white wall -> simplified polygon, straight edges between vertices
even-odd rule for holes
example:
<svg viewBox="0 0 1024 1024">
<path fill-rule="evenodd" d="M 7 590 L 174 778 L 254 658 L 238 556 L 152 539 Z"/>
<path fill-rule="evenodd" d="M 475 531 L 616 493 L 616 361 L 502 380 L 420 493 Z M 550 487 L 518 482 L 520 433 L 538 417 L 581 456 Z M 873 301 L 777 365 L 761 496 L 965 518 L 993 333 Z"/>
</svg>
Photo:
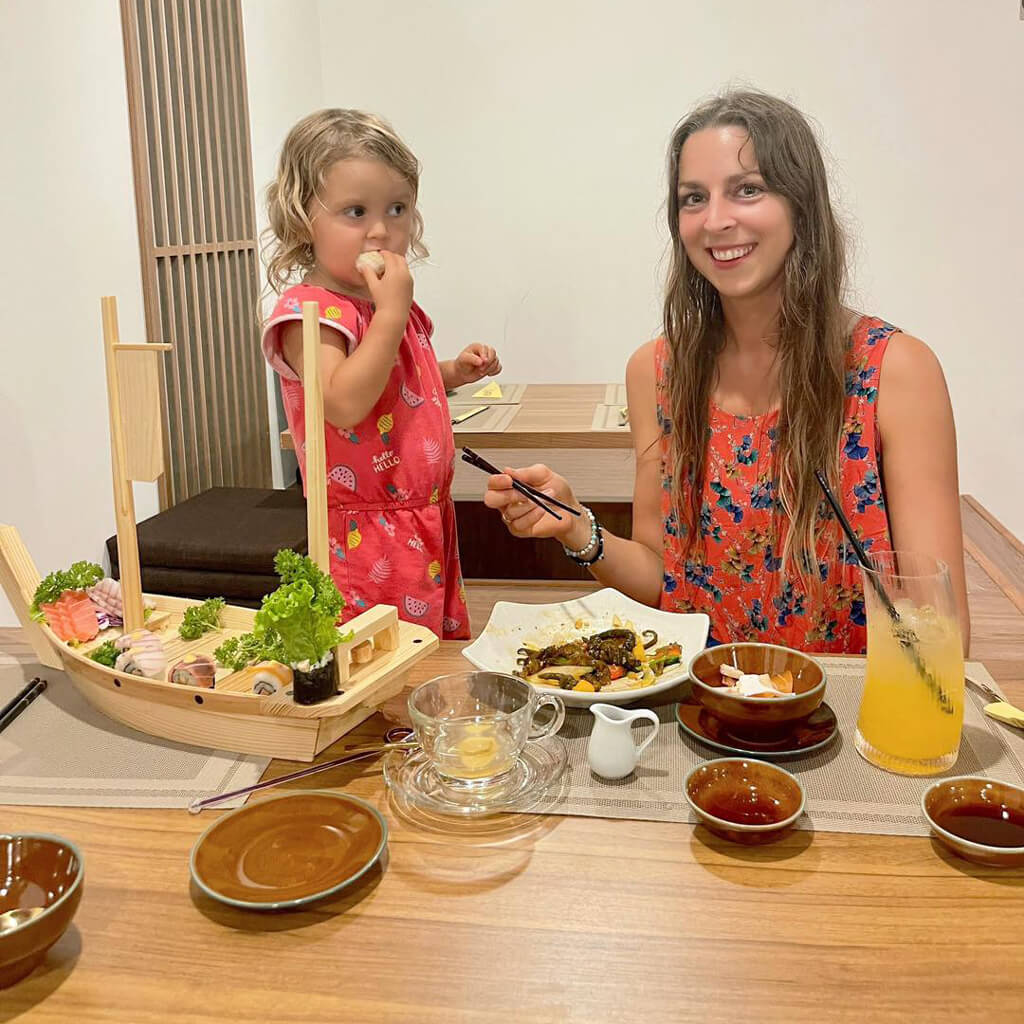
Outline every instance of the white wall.
<svg viewBox="0 0 1024 1024">
<path fill-rule="evenodd" d="M 246 56 L 246 68 L 258 230 L 260 234 L 267 227 L 263 191 L 273 178 L 281 145 L 290 127 L 303 116 L 324 105 L 319 46 L 317 42 L 319 15 L 317 0 L 243 0 L 242 6 Z M 296 463 L 292 453 L 281 453 L 277 438 L 286 425 L 274 373 L 266 367 L 270 424 L 273 479 L 275 488 L 293 482 Z M 266 278 L 261 268 L 261 287 L 266 294 Z M 265 298 L 265 307 L 274 305 L 272 299 Z"/>
<path fill-rule="evenodd" d="M 1020 184 L 1024 155 L 1024 26 L 1010 0 L 858 0 L 848 4 L 811 0 L 638 0 L 632 4 L 543 0 L 402 0 L 366 5 L 320 0 L 320 31 L 325 105 L 366 107 L 390 118 L 425 164 L 421 198 L 433 260 L 417 276 L 417 296 L 436 322 L 439 350 L 447 355 L 474 338 L 499 344 L 508 380 L 621 380 L 628 353 L 657 330 L 659 321 L 664 147 L 674 124 L 698 98 L 736 80 L 788 97 L 819 122 L 834 160 L 836 191 L 858 239 L 854 281 L 859 308 L 885 317 L 933 345 L 947 372 L 958 424 L 962 491 L 973 493 L 1019 536 L 1024 536 L 1024 465 L 1021 454 L 1024 194 Z"/>
<path fill-rule="evenodd" d="M 4 358 L 0 388 L 0 521 L 16 525 L 42 574 L 81 558 L 105 561 L 103 542 L 114 530 L 99 297 L 108 293 L 118 296 L 122 340 L 145 341 L 120 15 L 118 0 L 6 0 L 0 7 L 0 93 L 10 99 L 5 105 L 5 186 L 0 192 L 0 217 L 7 241 L 0 254 L 0 274 L 8 296 L 1 327 Z M 290 123 L 321 102 L 319 50 L 314 46 L 305 59 L 296 59 L 295 24 L 316 27 L 315 0 L 244 4 L 255 182 L 259 188 L 271 177 L 277 148 Z M 135 498 L 139 520 L 158 511 L 156 487 L 138 484 Z M 0 626 L 16 625 L 16 615 L 0 593 Z"/>
<path fill-rule="evenodd" d="M 946 367 L 959 424 L 962 489 L 974 494 L 1019 536 L 1024 536 L 1024 467 L 1021 455 L 1024 195 L 1019 184 L 1023 164 L 1024 28 L 1009 0 L 860 0 L 855 4 L 822 4 L 816 0 L 638 1 L 633 4 L 528 0 L 400 0 L 370 6 L 324 0 L 243 0 L 255 183 L 260 189 L 272 175 L 279 144 L 295 119 L 322 105 L 366 106 L 391 118 L 424 162 L 423 206 L 433 258 L 418 274 L 418 297 L 435 319 L 443 354 L 479 337 L 500 344 L 509 380 L 620 380 L 628 353 L 658 328 L 663 148 L 674 122 L 697 98 L 737 78 L 789 97 L 820 122 L 834 161 L 840 199 L 859 236 L 855 281 L 861 307 L 887 317 L 930 342 Z M 99 296 L 118 295 L 122 338 L 143 339 L 143 316 L 118 0 L 6 0 L 0 7 L 0 91 L 5 97 L 5 187 L 0 192 L 0 221 L 6 230 L 0 269 L 6 291 L 0 400 L 0 520 L 18 526 L 42 573 L 83 557 L 99 560 L 113 525 Z M 139 519 L 156 511 L 155 488 L 137 493 Z M 15 624 L 13 612 L 0 596 L 0 625 Z"/>
<path fill-rule="evenodd" d="M 42 574 L 81 558 L 105 562 L 103 542 L 114 530 L 108 423 L 99 297 L 110 294 L 118 296 L 122 340 L 145 341 L 120 18 L 116 0 L 6 0 L 0 8 L 0 95 L 4 95 L 4 187 L 0 191 L 0 217 L 5 241 L 0 250 L 0 277 L 5 291 L 0 386 L 0 522 L 16 525 Z M 137 510 L 140 520 L 158 509 L 155 485 L 137 487 Z M 12 609 L 0 593 L 0 626 L 18 623 Z"/>
</svg>

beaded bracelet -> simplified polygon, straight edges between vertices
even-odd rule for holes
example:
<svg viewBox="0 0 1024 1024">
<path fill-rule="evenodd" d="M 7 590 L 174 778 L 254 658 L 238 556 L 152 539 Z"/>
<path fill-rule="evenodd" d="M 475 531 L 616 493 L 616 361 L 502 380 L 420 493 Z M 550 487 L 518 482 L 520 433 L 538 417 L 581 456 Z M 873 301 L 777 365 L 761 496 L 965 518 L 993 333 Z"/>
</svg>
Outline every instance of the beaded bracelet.
<svg viewBox="0 0 1024 1024">
<path fill-rule="evenodd" d="M 567 557 L 576 564 L 583 566 L 593 565 L 604 557 L 604 549 L 603 534 L 594 514 L 590 508 L 582 506 L 583 510 L 590 520 L 591 528 L 591 535 L 587 544 L 581 549 L 573 550 L 563 545 L 563 549 Z"/>
<path fill-rule="evenodd" d="M 582 510 L 590 520 L 590 536 L 588 542 L 581 548 L 577 550 L 570 549 L 563 544 L 563 549 L 566 555 L 572 558 L 577 558 L 584 557 L 597 545 L 598 537 L 598 525 L 595 517 L 591 509 L 586 506 L 581 506 Z"/>
<path fill-rule="evenodd" d="M 596 547 L 595 553 L 589 557 L 582 557 L 572 554 L 567 551 L 567 555 L 571 561 L 578 565 L 586 567 L 592 566 L 604 558 L 604 547 L 603 534 L 598 527 Z"/>
</svg>

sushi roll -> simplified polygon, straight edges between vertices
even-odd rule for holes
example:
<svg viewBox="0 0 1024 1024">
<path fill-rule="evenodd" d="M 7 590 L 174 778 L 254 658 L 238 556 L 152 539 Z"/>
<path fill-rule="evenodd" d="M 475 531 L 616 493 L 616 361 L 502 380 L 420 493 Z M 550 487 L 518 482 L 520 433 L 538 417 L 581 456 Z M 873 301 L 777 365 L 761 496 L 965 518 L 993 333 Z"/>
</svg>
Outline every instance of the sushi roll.
<svg viewBox="0 0 1024 1024">
<path fill-rule="evenodd" d="M 182 685 L 186 685 L 212 689 L 215 685 L 216 664 L 207 654 L 188 654 L 175 664 L 170 670 L 168 676 L 170 682 Z"/>
<path fill-rule="evenodd" d="M 247 670 L 250 674 L 252 692 L 259 695 L 275 695 L 281 693 L 291 686 L 293 682 L 293 671 L 287 666 L 275 661 L 264 661 L 252 666 Z"/>
<path fill-rule="evenodd" d="M 122 652 L 117 658 L 114 668 L 118 671 L 154 679 L 162 679 L 167 666 L 166 656 L 161 640 L 153 633 L 144 629 L 139 629 L 118 637 L 115 641 L 115 647 Z"/>
</svg>

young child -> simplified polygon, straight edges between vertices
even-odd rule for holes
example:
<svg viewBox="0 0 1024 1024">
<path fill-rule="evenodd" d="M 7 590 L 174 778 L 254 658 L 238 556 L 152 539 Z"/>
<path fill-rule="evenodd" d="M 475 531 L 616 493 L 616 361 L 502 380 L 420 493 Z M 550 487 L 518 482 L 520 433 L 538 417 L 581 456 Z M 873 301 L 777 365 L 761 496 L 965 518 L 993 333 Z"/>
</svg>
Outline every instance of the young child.
<svg viewBox="0 0 1024 1024">
<path fill-rule="evenodd" d="M 401 617 L 424 625 L 448 640 L 470 637 L 450 488 L 455 449 L 445 391 L 500 372 L 500 362 L 492 347 L 470 344 L 455 359 L 438 363 L 431 345 L 432 321 L 413 300 L 413 282 L 404 255 L 425 256 L 418 202 L 419 162 L 386 121 L 356 110 L 328 109 L 306 116 L 291 129 L 283 145 L 276 179 L 266 190 L 271 239 L 264 253 L 270 284 L 281 295 L 263 331 L 263 355 L 280 376 L 283 401 L 304 484 L 306 480 L 301 309 L 305 301 L 319 302 L 321 375 L 325 415 L 328 515 L 332 575 L 345 599 L 346 620 L 377 603 L 395 604 Z"/>
</svg>

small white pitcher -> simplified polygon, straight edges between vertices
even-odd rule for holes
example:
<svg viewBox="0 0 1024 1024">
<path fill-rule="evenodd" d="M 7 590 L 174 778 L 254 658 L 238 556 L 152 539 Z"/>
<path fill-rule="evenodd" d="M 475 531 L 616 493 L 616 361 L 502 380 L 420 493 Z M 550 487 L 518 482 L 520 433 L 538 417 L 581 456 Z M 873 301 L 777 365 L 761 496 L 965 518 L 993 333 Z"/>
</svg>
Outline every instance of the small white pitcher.
<svg viewBox="0 0 1024 1024">
<path fill-rule="evenodd" d="M 648 709 L 627 710 L 617 706 L 603 703 L 596 703 L 589 706 L 595 720 L 588 746 L 588 762 L 593 772 L 601 777 L 612 780 L 624 778 L 634 771 L 641 754 L 659 732 L 660 723 L 656 713 Z M 638 747 L 635 743 L 631 729 L 632 723 L 639 719 L 649 720 L 653 725 L 653 731 Z"/>
</svg>

